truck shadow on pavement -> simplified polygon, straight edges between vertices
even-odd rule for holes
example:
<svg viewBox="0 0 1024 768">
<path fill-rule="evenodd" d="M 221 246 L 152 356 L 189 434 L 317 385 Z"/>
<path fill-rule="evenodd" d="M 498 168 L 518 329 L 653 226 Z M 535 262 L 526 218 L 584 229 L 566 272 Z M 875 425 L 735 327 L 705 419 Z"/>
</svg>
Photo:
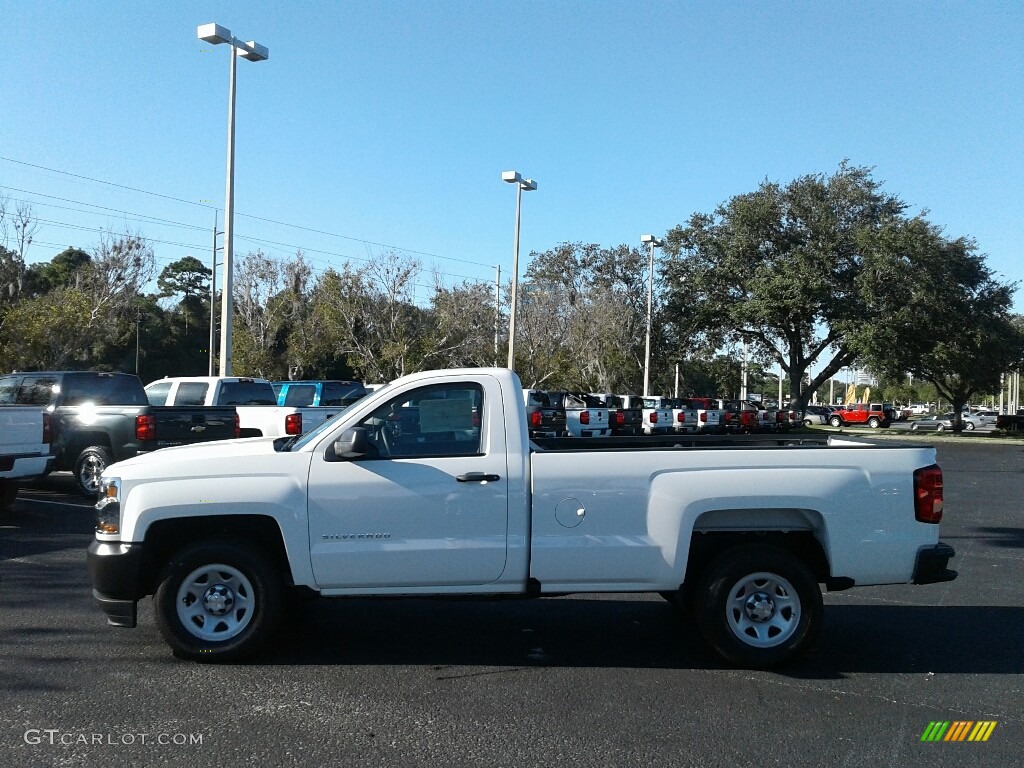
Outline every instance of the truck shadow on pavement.
<svg viewBox="0 0 1024 768">
<path fill-rule="evenodd" d="M 693 622 L 657 598 L 611 599 L 596 597 L 568 597 L 526 601 L 419 600 L 415 599 L 316 601 L 295 615 L 278 643 L 256 662 L 278 665 L 433 665 L 440 670 L 450 667 L 600 667 L 696 669 L 727 668 L 704 644 Z M 799 679 L 837 679 L 863 672 L 1024 674 L 1024 608 L 972 606 L 832 605 L 826 610 L 824 627 L 816 647 L 807 657 L 775 672 Z"/>
</svg>

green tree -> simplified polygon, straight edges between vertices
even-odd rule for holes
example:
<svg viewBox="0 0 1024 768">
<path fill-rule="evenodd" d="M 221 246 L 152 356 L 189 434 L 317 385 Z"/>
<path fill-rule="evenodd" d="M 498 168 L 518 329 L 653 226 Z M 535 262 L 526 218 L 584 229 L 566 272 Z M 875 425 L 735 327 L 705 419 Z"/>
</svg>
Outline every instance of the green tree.
<svg viewBox="0 0 1024 768">
<path fill-rule="evenodd" d="M 694 214 L 687 225 L 668 232 L 666 249 L 672 257 L 665 268 L 669 296 L 667 304 L 677 336 L 719 349 L 730 338 L 747 338 L 754 358 L 779 365 L 788 376 L 796 407 L 803 407 L 812 393 L 844 367 L 858 361 L 877 371 L 913 371 L 906 350 L 912 349 L 917 357 L 941 339 L 951 339 L 981 305 L 950 298 L 1000 289 L 979 270 L 984 264 L 959 241 L 946 241 L 922 216 L 907 220 L 904 205 L 897 197 L 884 193 L 867 169 L 843 164 L 832 176 L 806 175 L 784 186 L 766 181 L 755 192 L 732 197 L 712 214 Z M 808 370 L 820 360 L 825 363 L 809 381 Z M 1002 298 L 1012 289 L 1003 285 Z"/>
<path fill-rule="evenodd" d="M 70 246 L 47 262 L 31 265 L 26 269 L 24 290 L 26 295 L 38 297 L 59 288 L 80 287 L 84 268 L 91 264 L 92 260 L 89 254 L 80 248 Z"/>
<path fill-rule="evenodd" d="M 435 274 L 435 281 L 429 316 L 430 320 L 424 341 L 424 365 L 438 368 L 474 366 L 488 366 L 496 364 L 495 335 L 496 311 L 492 289 L 488 284 L 468 282 L 449 288 L 444 285 L 440 276 Z"/>
<path fill-rule="evenodd" d="M 647 254 L 625 245 L 604 249 L 597 244 L 563 243 L 549 251 L 531 254 L 531 263 L 520 286 L 516 369 L 528 386 L 558 386 L 587 391 L 612 392 L 640 391 L 643 375 L 647 285 Z M 656 337 L 659 323 L 654 323 Z"/>
<path fill-rule="evenodd" d="M 17 253 L 0 245 L 0 304 L 12 302 L 18 297 L 22 290 L 25 272 L 25 267 L 24 263 Z"/>
<path fill-rule="evenodd" d="M 12 306 L 4 316 L 0 328 L 5 341 L 0 347 L 0 370 L 36 370 L 84 366 L 92 367 L 87 345 L 82 340 L 89 337 L 91 303 L 87 294 L 76 288 L 60 288 L 39 297 L 24 299 Z"/>
</svg>

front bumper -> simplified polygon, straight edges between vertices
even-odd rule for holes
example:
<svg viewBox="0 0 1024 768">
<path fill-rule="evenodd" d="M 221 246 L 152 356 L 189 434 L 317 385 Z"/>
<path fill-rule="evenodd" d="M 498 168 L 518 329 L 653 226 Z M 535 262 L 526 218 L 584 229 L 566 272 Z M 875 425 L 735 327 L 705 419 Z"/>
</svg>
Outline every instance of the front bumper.
<svg viewBox="0 0 1024 768">
<path fill-rule="evenodd" d="M 137 622 L 137 601 L 148 593 L 145 585 L 143 544 L 139 543 L 106 542 L 94 540 L 88 548 L 87 563 L 95 601 L 107 617 L 108 624 L 119 627 L 134 628 Z"/>
<path fill-rule="evenodd" d="M 952 581 L 957 577 L 958 573 L 947 568 L 948 562 L 955 554 L 955 550 L 950 546 L 941 542 L 933 546 L 922 548 L 917 554 L 913 578 L 913 584 L 928 584 Z"/>
</svg>

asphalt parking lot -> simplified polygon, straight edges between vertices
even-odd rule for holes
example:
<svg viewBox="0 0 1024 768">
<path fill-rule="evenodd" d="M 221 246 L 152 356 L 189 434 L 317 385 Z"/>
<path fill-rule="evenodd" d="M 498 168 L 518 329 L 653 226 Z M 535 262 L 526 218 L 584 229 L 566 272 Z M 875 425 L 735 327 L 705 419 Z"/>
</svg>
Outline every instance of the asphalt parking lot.
<svg viewBox="0 0 1024 768">
<path fill-rule="evenodd" d="M 74 494 L 69 477 L 56 475 L 30 488 L 0 520 L 0 752 L 8 766 L 293 765 L 324 766 L 1024 766 L 1024 599 L 1024 513 L 1021 508 L 1024 444 L 971 438 L 935 440 L 945 477 L 946 511 L 942 539 L 956 548 L 959 579 L 948 584 L 865 588 L 826 595 L 827 616 L 818 647 L 805 661 L 775 672 L 726 669 L 701 643 L 693 626 L 658 597 L 583 595 L 534 601 L 319 601 L 297 612 L 273 651 L 251 663 L 228 667 L 175 661 L 157 633 L 149 604 L 141 604 L 139 629 L 110 629 L 92 604 L 84 560 L 93 522 L 91 505 Z M 986 742 L 923 742 L 922 734 L 935 721 L 993 721 L 997 724 Z"/>
</svg>

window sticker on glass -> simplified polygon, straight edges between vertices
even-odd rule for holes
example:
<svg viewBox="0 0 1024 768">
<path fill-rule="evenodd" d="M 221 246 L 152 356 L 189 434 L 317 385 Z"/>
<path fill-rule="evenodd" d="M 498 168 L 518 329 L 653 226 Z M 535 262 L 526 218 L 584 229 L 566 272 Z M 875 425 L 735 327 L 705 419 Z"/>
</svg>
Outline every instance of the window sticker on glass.
<svg viewBox="0 0 1024 768">
<path fill-rule="evenodd" d="M 460 429 L 473 429 L 472 406 L 472 401 L 467 399 L 423 399 L 419 403 L 420 433 L 445 432 Z"/>
</svg>

